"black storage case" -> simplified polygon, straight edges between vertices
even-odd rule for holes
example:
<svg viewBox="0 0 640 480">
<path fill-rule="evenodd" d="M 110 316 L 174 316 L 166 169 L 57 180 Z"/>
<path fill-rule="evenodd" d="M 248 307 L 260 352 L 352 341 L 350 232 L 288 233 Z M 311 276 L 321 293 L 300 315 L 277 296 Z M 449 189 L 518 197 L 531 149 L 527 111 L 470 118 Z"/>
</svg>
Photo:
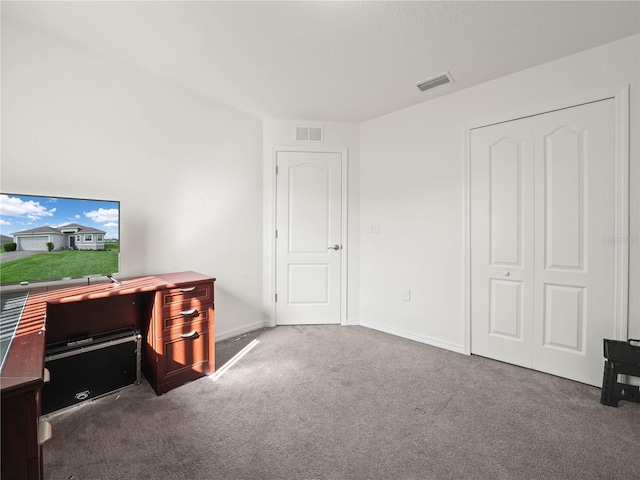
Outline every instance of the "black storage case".
<svg viewBox="0 0 640 480">
<path fill-rule="evenodd" d="M 141 381 L 141 334 L 135 330 L 129 329 L 125 331 L 111 332 L 84 339 L 46 346 L 45 365 L 50 374 L 50 381 L 43 385 L 41 398 L 42 413 L 45 414 L 89 400 L 93 399 L 121 388 Z"/>
</svg>

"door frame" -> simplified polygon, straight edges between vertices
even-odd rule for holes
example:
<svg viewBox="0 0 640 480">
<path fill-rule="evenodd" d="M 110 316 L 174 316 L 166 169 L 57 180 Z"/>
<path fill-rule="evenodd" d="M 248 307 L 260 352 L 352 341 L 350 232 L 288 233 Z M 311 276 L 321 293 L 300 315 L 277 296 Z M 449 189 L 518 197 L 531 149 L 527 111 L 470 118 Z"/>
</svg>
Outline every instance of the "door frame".
<svg viewBox="0 0 640 480">
<path fill-rule="evenodd" d="M 263 303 L 265 311 L 269 313 L 269 326 L 276 327 L 276 304 L 275 300 L 276 288 L 276 241 L 275 237 L 276 225 L 276 202 L 277 196 L 276 181 L 276 163 L 278 153 L 283 152 L 310 153 L 335 153 L 341 155 L 341 232 L 342 256 L 340 276 L 341 280 L 340 325 L 347 325 L 348 264 L 348 149 L 339 147 L 306 145 L 277 145 L 271 147 L 271 154 L 269 160 L 265 162 L 264 178 L 265 192 L 264 227 L 264 249 L 263 268 L 264 274 Z"/>
<path fill-rule="evenodd" d="M 470 169 L 471 165 L 470 134 L 472 130 L 479 128 L 542 114 L 608 99 L 614 99 L 615 107 L 615 183 L 614 187 L 615 205 L 614 225 L 615 235 L 613 242 L 615 260 L 614 309 L 614 340 L 626 340 L 628 331 L 629 259 L 629 183 L 630 179 L 629 166 L 630 145 L 629 140 L 629 85 L 617 89 L 611 88 L 565 100 L 558 101 L 542 106 L 531 107 L 525 110 L 507 113 L 469 123 L 464 126 L 464 195 L 463 200 L 464 286 L 463 319 L 463 353 L 470 355 L 471 351 L 471 188 Z"/>
</svg>

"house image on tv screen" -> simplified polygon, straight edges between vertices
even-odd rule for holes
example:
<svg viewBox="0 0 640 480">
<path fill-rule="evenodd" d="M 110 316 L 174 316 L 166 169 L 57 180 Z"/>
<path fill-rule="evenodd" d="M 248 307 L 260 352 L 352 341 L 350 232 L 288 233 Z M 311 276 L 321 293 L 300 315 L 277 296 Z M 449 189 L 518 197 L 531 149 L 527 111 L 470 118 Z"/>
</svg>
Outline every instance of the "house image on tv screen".
<svg viewBox="0 0 640 480">
<path fill-rule="evenodd" d="M 51 242 L 53 245 L 53 249 L 60 249 L 64 248 L 82 250 L 104 250 L 105 231 L 100 230 L 74 223 L 58 227 L 42 226 L 35 228 L 13 233 L 13 239 L 16 244 L 16 250 L 29 251 L 48 251 L 47 243 Z"/>
</svg>

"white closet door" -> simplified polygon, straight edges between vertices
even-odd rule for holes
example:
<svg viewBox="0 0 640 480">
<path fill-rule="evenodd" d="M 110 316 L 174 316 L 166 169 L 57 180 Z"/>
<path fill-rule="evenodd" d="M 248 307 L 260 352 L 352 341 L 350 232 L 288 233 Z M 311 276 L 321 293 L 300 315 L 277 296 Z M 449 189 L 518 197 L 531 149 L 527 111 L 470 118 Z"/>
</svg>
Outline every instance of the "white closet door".
<svg viewBox="0 0 640 480">
<path fill-rule="evenodd" d="M 533 365 L 535 369 L 593 385 L 601 385 L 603 364 L 603 338 L 614 338 L 614 293 L 615 253 L 613 243 L 607 240 L 614 238 L 615 198 L 614 192 L 615 172 L 615 102 L 610 99 L 534 117 L 535 146 L 535 217 L 536 249 L 535 253 L 534 336 Z"/>
<path fill-rule="evenodd" d="M 473 130 L 470 135 L 471 170 L 471 349 L 473 353 L 594 385 L 601 385 L 603 363 L 603 338 L 614 338 L 615 330 L 615 214 L 616 191 L 615 186 L 615 102 L 610 99 Z"/>
<path fill-rule="evenodd" d="M 524 119 L 473 130 L 471 135 L 471 271 L 472 353 L 531 368 L 532 364 L 533 318 L 533 257 L 534 253 L 533 167 L 532 119 Z"/>
</svg>

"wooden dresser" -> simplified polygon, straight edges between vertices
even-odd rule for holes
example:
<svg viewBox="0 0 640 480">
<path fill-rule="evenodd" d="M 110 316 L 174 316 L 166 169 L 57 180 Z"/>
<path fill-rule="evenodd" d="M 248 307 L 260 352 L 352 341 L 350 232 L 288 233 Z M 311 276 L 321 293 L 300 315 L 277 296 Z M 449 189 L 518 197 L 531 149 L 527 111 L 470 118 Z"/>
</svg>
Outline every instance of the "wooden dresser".
<svg viewBox="0 0 640 480">
<path fill-rule="evenodd" d="M 152 321 L 146 337 L 147 379 L 159 395 L 188 381 L 209 373 L 213 373 L 215 369 L 214 334 L 214 299 L 213 282 L 207 281 L 156 291 L 152 311 Z"/>
<path fill-rule="evenodd" d="M 156 393 L 160 395 L 189 381 L 215 371 L 214 302 L 214 278 L 194 272 L 180 272 L 160 275 L 123 279 L 120 284 L 103 282 L 79 287 L 61 288 L 34 288 L 30 292 L 0 374 L 1 404 L 1 479 L 43 479 L 42 445 L 52 434 L 50 425 L 40 419 L 41 411 L 40 402 L 41 388 L 46 379 L 44 361 L 46 344 L 123 328 L 138 328 L 145 338 L 143 371 Z"/>
</svg>

